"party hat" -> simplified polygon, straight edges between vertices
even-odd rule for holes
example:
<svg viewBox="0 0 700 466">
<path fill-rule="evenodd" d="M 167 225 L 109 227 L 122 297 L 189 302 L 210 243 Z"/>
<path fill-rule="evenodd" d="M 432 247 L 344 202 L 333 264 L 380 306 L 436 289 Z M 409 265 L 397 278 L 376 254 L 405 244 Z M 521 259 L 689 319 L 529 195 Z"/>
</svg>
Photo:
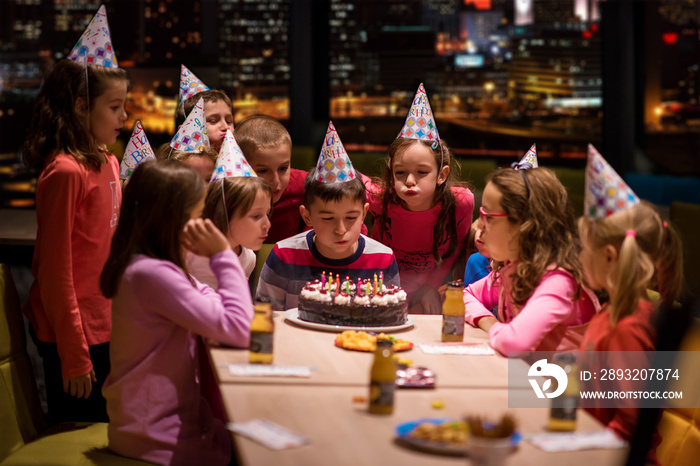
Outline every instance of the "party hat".
<svg viewBox="0 0 700 466">
<path fill-rule="evenodd" d="M 178 105 L 194 95 L 204 91 L 211 90 L 204 83 L 185 66 L 181 64 L 181 73 L 179 87 Z"/>
<path fill-rule="evenodd" d="M 317 163 L 316 170 L 316 181 L 327 183 L 344 182 L 353 180 L 358 176 L 331 120 L 328 126 L 326 134 Z"/>
<path fill-rule="evenodd" d="M 416 93 L 410 108 L 404 125 L 397 138 L 407 138 L 434 141 L 439 141 L 440 138 L 428 98 L 424 88 L 423 83 L 421 83 Z"/>
<path fill-rule="evenodd" d="M 586 171 L 584 206 L 584 215 L 593 219 L 600 219 L 639 203 L 639 198 L 593 146 L 589 143 Z"/>
<path fill-rule="evenodd" d="M 512 168 L 521 169 L 538 168 L 538 162 L 536 150 L 536 146 L 534 143 L 531 147 L 519 162 L 512 164 Z"/>
<path fill-rule="evenodd" d="M 223 140 L 218 156 L 215 169 L 213 174 L 210 180 L 222 179 L 228 177 L 258 177 L 249 164 L 230 130 L 228 130 Z"/>
<path fill-rule="evenodd" d="M 105 6 L 101 5 L 97 12 L 71 51 L 68 57 L 71 60 L 81 63 L 92 65 L 98 65 L 110 68 L 117 68 L 118 64 L 112 47 L 110 31 L 107 19 Z"/>
<path fill-rule="evenodd" d="M 203 108 L 203 100 L 201 97 L 171 141 L 170 146 L 174 149 L 187 152 L 196 151 L 200 151 L 210 146 L 207 130 L 206 120 Z"/>
<path fill-rule="evenodd" d="M 146 160 L 155 158 L 154 152 L 147 138 L 140 121 L 137 120 L 134 125 L 131 137 L 126 147 L 122 160 L 120 168 L 120 179 L 128 180 L 138 164 Z"/>
</svg>

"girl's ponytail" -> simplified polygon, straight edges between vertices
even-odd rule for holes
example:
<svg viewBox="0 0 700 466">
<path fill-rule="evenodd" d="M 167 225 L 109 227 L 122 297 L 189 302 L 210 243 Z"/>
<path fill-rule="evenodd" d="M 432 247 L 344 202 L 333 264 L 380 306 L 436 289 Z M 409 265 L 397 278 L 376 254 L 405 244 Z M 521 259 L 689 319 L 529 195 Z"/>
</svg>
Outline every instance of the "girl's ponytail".
<svg viewBox="0 0 700 466">
<path fill-rule="evenodd" d="M 678 297 L 681 291 L 683 278 L 683 259 L 682 242 L 675 228 L 671 225 L 664 221 L 663 224 L 663 233 L 661 237 L 661 244 L 655 261 L 655 265 L 657 273 L 657 282 L 658 290 L 662 297 L 663 301 L 670 304 Z"/>
<path fill-rule="evenodd" d="M 631 229 L 626 232 L 619 250 L 618 264 L 614 273 L 615 277 L 610 284 L 615 291 L 610 304 L 610 320 L 613 325 L 625 316 L 633 314 L 637 308 L 640 297 L 645 295 L 647 287 L 654 275 L 654 263 L 648 254 L 644 252 L 637 241 L 636 232 Z"/>
</svg>

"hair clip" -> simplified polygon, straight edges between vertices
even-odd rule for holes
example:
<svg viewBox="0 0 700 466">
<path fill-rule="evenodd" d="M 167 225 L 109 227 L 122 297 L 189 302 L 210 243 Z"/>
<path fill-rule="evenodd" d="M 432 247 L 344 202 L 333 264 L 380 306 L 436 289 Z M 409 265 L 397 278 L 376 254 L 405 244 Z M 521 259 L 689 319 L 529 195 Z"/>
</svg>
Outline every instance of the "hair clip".
<svg viewBox="0 0 700 466">
<path fill-rule="evenodd" d="M 629 236 L 635 237 L 636 239 L 636 234 L 635 230 L 631 229 L 628 229 L 625 234 L 626 237 Z"/>
<path fill-rule="evenodd" d="M 439 141 L 437 140 L 436 140 L 432 143 L 431 148 L 434 150 L 436 150 L 438 146 Z"/>
</svg>

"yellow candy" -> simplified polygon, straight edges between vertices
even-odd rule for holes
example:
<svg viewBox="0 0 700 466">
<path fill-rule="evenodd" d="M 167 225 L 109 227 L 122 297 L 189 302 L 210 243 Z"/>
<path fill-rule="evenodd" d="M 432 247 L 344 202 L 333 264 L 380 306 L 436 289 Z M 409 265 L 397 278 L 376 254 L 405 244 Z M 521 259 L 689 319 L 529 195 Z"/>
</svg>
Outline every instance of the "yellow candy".
<svg viewBox="0 0 700 466">
<path fill-rule="evenodd" d="M 444 401 L 439 399 L 432 401 L 432 408 L 435 409 L 443 409 L 444 407 Z"/>
</svg>

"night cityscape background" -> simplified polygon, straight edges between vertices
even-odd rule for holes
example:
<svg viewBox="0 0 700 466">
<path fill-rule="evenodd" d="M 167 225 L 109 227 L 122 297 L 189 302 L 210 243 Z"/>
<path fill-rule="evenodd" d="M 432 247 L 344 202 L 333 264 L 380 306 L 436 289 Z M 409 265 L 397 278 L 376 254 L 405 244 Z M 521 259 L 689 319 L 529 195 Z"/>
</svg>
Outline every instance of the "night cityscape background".
<svg viewBox="0 0 700 466">
<path fill-rule="evenodd" d="M 224 89 L 233 100 L 235 122 L 255 113 L 271 114 L 289 127 L 295 145 L 317 153 L 318 128 L 304 121 L 294 126 L 295 109 L 321 105 L 310 121 L 332 118 L 348 151 L 381 154 L 397 135 L 419 82 L 424 82 L 442 138 L 465 160 L 493 160 L 498 164 L 510 164 L 536 143 L 542 165 L 582 168 L 588 143 L 602 147 L 605 123 L 605 82 L 619 78 L 617 67 L 604 60 L 606 52 L 619 46 L 604 33 L 606 11 L 625 1 L 561 0 L 325 0 L 0 0 L 0 175 L 2 207 L 32 206 L 32 181 L 19 161 L 19 153 L 44 74 L 56 61 L 65 58 L 101 4 L 105 3 L 117 60 L 129 72 L 133 82 L 127 106 L 129 117 L 119 141 L 125 145 L 135 120 L 141 120 L 153 147 L 172 138 L 180 67 L 183 63 L 211 88 Z M 634 88 L 635 160 L 626 169 L 673 175 L 700 176 L 700 0 L 633 0 L 637 5 L 635 54 L 643 66 L 636 65 Z M 299 93 L 299 70 L 309 55 L 320 72 L 310 94 Z M 299 43 L 301 23 L 313 25 L 311 48 Z M 304 12 L 317 15 L 300 19 Z"/>
</svg>

